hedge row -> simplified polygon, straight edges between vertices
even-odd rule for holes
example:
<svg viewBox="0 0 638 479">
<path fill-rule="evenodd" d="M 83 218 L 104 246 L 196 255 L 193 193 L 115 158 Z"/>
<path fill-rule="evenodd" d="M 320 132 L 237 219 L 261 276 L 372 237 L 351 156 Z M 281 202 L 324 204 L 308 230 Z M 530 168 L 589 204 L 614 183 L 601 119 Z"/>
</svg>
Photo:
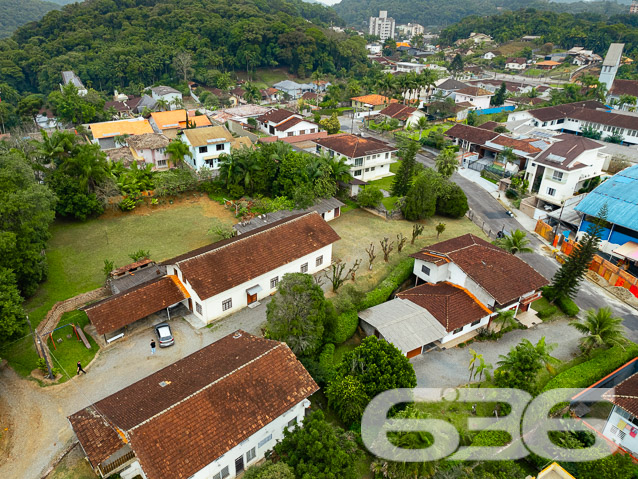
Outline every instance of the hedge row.
<svg viewBox="0 0 638 479">
<path fill-rule="evenodd" d="M 318 361 L 321 372 L 325 382 L 329 382 L 334 374 L 334 359 L 335 345 L 331 343 L 327 343 L 323 348 L 319 356 L 319 360 Z"/>
<path fill-rule="evenodd" d="M 338 316 L 336 322 L 336 330 L 334 336 L 334 340 L 338 345 L 344 342 L 354 335 L 358 326 L 358 312 L 355 310 L 342 313 Z"/>
<path fill-rule="evenodd" d="M 538 312 L 537 315 L 540 319 L 546 319 L 550 317 L 558 311 L 557 307 L 553 305 L 550 306 Z"/>
<path fill-rule="evenodd" d="M 601 352 L 590 360 L 575 366 L 559 374 L 549 381 L 542 391 L 558 388 L 587 388 L 631 360 L 638 356 L 638 344 L 630 343 L 624 347 L 616 346 Z"/>
<path fill-rule="evenodd" d="M 556 304 L 566 315 L 574 317 L 578 314 L 580 310 L 576 303 L 568 297 L 561 297 L 556 300 Z"/>
<path fill-rule="evenodd" d="M 369 308 L 380 304 L 386 301 L 395 290 L 404 282 L 409 278 L 412 273 L 414 266 L 414 258 L 406 258 L 401 260 L 391 273 L 378 285 L 378 287 L 368 293 L 360 306 L 361 310 Z"/>
</svg>

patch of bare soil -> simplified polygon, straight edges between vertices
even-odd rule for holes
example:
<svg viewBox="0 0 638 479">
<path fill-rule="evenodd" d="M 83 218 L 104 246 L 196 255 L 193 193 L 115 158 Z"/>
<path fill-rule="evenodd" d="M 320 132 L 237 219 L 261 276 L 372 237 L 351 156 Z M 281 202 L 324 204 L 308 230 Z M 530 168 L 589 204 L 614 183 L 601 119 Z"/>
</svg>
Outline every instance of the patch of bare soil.
<svg viewBox="0 0 638 479">
<path fill-rule="evenodd" d="M 99 218 L 103 219 L 118 218 L 124 216 L 132 215 L 143 216 L 148 216 L 159 211 L 186 205 L 198 205 L 202 207 L 204 215 L 208 217 L 225 217 L 223 216 L 233 217 L 230 213 L 224 206 L 213 200 L 209 199 L 207 195 L 197 192 L 190 192 L 177 197 L 165 198 L 160 199 L 158 204 L 152 206 L 150 198 L 143 198 L 144 202 L 131 211 L 123 212 L 119 208 L 115 207 L 108 208 Z"/>
<path fill-rule="evenodd" d="M 9 453 L 9 445 L 10 445 L 13 432 L 13 426 L 11 419 L 10 410 L 6 400 L 3 396 L 0 396 L 0 466 L 7 460 Z"/>
</svg>

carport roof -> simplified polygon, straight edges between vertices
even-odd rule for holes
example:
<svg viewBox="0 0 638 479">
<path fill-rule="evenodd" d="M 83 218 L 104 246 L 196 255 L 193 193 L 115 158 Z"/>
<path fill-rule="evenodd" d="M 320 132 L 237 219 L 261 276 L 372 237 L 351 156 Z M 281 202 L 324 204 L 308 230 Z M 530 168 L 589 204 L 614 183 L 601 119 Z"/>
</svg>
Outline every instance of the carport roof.
<svg viewBox="0 0 638 479">
<path fill-rule="evenodd" d="M 392 300 L 362 311 L 359 314 L 360 319 L 376 328 L 384 338 L 405 353 L 435 341 L 442 339 L 447 333 L 444 327 L 429 311 L 410 301 L 398 298 Z"/>
<path fill-rule="evenodd" d="M 109 297 L 101 301 L 92 304 L 84 308 L 90 321 L 96 328 L 98 334 L 104 334 L 112 332 L 156 312 L 166 308 L 183 300 L 190 296 L 177 277 L 172 274 L 140 284 L 136 287 Z"/>
</svg>

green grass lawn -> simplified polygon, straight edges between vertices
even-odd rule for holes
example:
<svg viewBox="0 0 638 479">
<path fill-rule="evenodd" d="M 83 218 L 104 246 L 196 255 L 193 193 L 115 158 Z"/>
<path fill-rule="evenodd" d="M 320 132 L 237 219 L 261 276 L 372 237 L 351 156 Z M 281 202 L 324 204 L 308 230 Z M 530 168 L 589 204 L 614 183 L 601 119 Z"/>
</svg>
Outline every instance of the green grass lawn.
<svg viewBox="0 0 638 479">
<path fill-rule="evenodd" d="M 34 329 L 56 302 L 99 287 L 104 284 L 103 263 L 105 259 L 114 260 L 116 267 L 130 263 L 129 254 L 141 249 L 150 251 L 151 258 L 157 261 L 164 260 L 210 243 L 214 238 L 206 234 L 211 224 L 206 220 L 216 217 L 228 222 L 234 221 L 231 213 L 223 207 L 207 198 L 198 197 L 179 200 L 173 205 L 161 206 L 154 209 L 144 206 L 130 213 L 106 215 L 83 223 L 57 221 L 50 229 L 52 235 L 47 248 L 49 271 L 48 279 L 40 287 L 36 294 L 25 303 L 25 309 L 29 313 Z"/>
<path fill-rule="evenodd" d="M 391 191 L 394 180 L 394 176 L 389 176 L 381 179 L 368 182 L 369 184 L 374 185 L 381 189 L 385 190 L 389 192 Z M 399 159 L 397 162 L 390 164 L 390 171 L 395 174 L 398 172 L 401 162 Z"/>
<path fill-rule="evenodd" d="M 399 198 L 390 196 L 392 197 L 383 198 L 382 202 L 386 210 L 390 211 L 394 209 L 397 202 Z"/>
<path fill-rule="evenodd" d="M 83 342 L 79 339 L 73 331 L 73 327 L 69 326 L 61 329 L 53 333 L 53 338 L 55 342 L 55 349 L 49 336 L 47 339 L 47 343 L 54 362 L 53 367 L 58 368 L 62 376 L 58 383 L 64 382 L 75 376 L 76 370 L 76 364 L 79 360 L 84 368 L 89 364 L 99 349 L 99 347 L 90 335 L 85 333 L 87 339 L 91 345 L 91 349 L 87 349 Z M 74 324 L 83 329 L 89 322 L 88 318 L 85 312 L 76 310 L 63 315 L 58 325 L 60 327 L 66 324 Z M 58 342 L 60 338 L 63 342 Z"/>
</svg>

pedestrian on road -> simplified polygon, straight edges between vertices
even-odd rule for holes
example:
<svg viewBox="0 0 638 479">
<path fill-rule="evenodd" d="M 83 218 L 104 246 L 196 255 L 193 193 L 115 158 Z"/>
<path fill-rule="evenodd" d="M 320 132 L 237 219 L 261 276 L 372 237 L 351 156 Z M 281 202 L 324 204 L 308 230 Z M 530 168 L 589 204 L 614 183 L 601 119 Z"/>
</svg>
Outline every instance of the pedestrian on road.
<svg viewBox="0 0 638 479">
<path fill-rule="evenodd" d="M 80 373 L 80 372 L 86 374 L 86 371 L 83 369 L 80 361 L 78 361 L 77 364 L 77 375 L 81 374 Z"/>
<path fill-rule="evenodd" d="M 154 354 L 155 352 L 156 344 L 153 338 L 150 343 L 151 350 L 151 354 Z"/>
</svg>

